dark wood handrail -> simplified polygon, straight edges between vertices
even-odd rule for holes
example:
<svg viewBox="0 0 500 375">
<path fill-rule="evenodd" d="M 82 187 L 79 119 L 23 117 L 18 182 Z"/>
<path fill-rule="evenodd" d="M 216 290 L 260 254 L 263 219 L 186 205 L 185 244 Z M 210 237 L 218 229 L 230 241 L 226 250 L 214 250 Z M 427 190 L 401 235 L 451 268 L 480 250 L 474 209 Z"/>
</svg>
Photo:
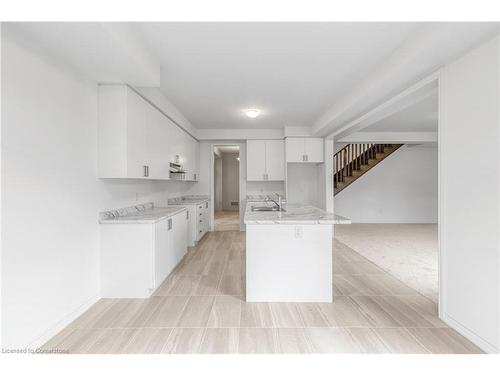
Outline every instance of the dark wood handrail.
<svg viewBox="0 0 500 375">
<path fill-rule="evenodd" d="M 357 143 L 355 144 L 348 144 L 334 154 L 334 166 L 335 170 L 334 175 L 334 187 L 337 187 L 338 182 L 344 182 L 346 177 L 353 176 L 353 171 L 359 171 L 362 167 L 364 165 L 368 164 L 369 160 L 377 158 L 377 153 L 384 153 L 385 148 L 392 145 L 386 144 Z"/>
<path fill-rule="evenodd" d="M 334 154 L 334 157 L 340 153 L 344 150 L 348 148 L 351 144 L 348 144 Z"/>
</svg>

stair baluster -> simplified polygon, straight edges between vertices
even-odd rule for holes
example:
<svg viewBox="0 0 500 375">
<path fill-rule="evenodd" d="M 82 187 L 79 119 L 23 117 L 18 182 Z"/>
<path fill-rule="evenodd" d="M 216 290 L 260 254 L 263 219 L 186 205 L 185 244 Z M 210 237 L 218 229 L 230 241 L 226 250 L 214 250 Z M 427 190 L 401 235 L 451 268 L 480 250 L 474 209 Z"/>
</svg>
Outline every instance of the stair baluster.
<svg viewBox="0 0 500 375">
<path fill-rule="evenodd" d="M 390 154 L 403 145 L 399 144 L 391 145 L 393 144 L 355 143 L 357 144 L 349 144 L 345 146 L 340 150 L 334 154 L 333 166 L 334 166 L 333 180 L 334 188 L 334 194 L 338 193 Z M 354 174 L 355 171 L 362 171 L 362 172 Z M 368 166 L 365 168 L 362 166 Z"/>
</svg>

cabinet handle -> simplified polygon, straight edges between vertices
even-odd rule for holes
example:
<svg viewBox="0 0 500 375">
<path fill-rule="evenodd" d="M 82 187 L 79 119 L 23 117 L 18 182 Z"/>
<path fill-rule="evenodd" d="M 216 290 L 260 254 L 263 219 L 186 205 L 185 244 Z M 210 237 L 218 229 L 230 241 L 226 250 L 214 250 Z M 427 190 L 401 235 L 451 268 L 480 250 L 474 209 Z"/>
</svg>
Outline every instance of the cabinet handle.
<svg viewBox="0 0 500 375">
<path fill-rule="evenodd" d="M 172 219 L 168 219 L 168 230 L 171 230 L 173 227 Z"/>
<path fill-rule="evenodd" d="M 197 174 L 195 173 L 193 177 L 194 180 L 198 179 L 197 178 Z"/>
<path fill-rule="evenodd" d="M 189 211 L 186 211 L 186 219 L 189 219 Z"/>
<path fill-rule="evenodd" d="M 208 209 L 208 202 L 206 202 L 206 207 L 204 208 Z"/>
<path fill-rule="evenodd" d="M 204 221 L 202 220 L 201 218 L 199 221 L 200 223 Z"/>
<path fill-rule="evenodd" d="M 143 167 L 144 173 L 144 177 L 149 177 L 149 166 L 145 165 Z"/>
</svg>

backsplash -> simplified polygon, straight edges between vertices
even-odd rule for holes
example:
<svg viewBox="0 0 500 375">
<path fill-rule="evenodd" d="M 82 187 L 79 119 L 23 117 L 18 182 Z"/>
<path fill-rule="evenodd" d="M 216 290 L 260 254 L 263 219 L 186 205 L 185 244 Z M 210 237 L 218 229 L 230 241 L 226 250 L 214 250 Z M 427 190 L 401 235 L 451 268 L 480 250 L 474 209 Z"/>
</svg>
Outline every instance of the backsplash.
<svg viewBox="0 0 500 375">
<path fill-rule="evenodd" d="M 147 202 L 147 203 L 121 208 L 115 210 L 105 211 L 99 213 L 99 220 L 103 220 L 115 218 L 125 216 L 132 214 L 136 214 L 139 212 L 145 211 L 154 208 L 154 202 Z"/>
<path fill-rule="evenodd" d="M 183 196 L 179 196 L 171 198 L 168 199 L 168 204 L 180 203 L 184 200 L 191 199 L 209 199 L 211 198 L 207 195 L 181 195 Z"/>
</svg>

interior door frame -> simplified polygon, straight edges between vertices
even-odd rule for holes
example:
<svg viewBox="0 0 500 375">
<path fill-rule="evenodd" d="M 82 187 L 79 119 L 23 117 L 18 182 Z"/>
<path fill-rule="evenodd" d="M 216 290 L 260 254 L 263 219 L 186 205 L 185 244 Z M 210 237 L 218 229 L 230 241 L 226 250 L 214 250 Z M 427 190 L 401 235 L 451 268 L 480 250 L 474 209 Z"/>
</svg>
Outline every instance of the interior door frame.
<svg viewBox="0 0 500 375">
<path fill-rule="evenodd" d="M 214 229 L 215 198 L 214 181 L 215 183 L 214 174 L 215 161 L 214 152 L 214 147 L 219 146 L 239 146 L 239 207 L 240 227 L 240 231 L 244 231 L 245 227 L 243 220 L 246 202 L 246 142 L 241 140 L 237 141 L 230 141 L 222 140 L 220 141 L 214 141 L 210 142 L 210 198 L 212 203 L 210 206 L 210 229 L 213 233 Z"/>
<path fill-rule="evenodd" d="M 438 262 L 438 298 L 437 305 L 439 318 L 446 322 L 444 314 L 446 301 L 446 288 L 444 284 L 444 280 L 445 264 L 444 260 L 445 246 L 445 240 L 442 231 L 445 219 L 442 214 L 444 206 L 444 197 L 442 189 L 442 178 L 444 171 L 442 167 L 442 155 L 443 151 L 442 142 L 442 134 L 441 129 L 442 115 L 441 111 L 442 103 L 441 87 L 442 81 L 442 70 L 439 69 L 406 89 L 402 91 L 357 119 L 353 120 L 348 124 L 328 136 L 327 139 L 332 141 L 332 148 L 336 138 L 342 138 L 346 136 L 346 132 L 353 132 L 360 131 L 363 127 L 362 123 L 367 121 L 371 117 L 375 118 L 385 111 L 387 111 L 390 106 L 399 101 L 403 102 L 414 93 L 426 86 L 436 84 L 438 93 L 438 123 L 437 130 L 438 166 L 437 189 L 438 195 L 437 200 Z M 331 209 L 335 213 L 334 199 L 330 203 L 327 199 L 327 210 Z M 332 174 L 334 167 L 332 163 Z"/>
</svg>

